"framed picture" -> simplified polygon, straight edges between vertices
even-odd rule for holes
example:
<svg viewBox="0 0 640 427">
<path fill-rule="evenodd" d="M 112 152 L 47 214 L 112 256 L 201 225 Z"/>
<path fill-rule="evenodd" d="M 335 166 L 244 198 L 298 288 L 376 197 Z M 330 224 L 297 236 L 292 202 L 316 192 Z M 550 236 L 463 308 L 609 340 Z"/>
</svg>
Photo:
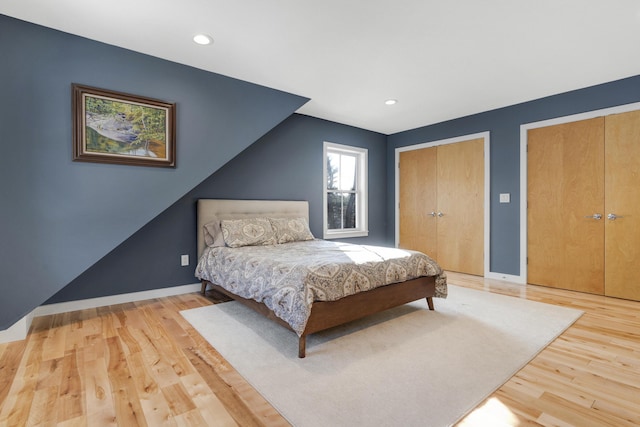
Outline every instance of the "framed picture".
<svg viewBox="0 0 640 427">
<path fill-rule="evenodd" d="M 162 167 L 175 167 L 176 162 L 175 119 L 175 104 L 148 98 L 80 85 L 72 84 L 73 144 L 73 161 L 79 161 Z"/>
</svg>

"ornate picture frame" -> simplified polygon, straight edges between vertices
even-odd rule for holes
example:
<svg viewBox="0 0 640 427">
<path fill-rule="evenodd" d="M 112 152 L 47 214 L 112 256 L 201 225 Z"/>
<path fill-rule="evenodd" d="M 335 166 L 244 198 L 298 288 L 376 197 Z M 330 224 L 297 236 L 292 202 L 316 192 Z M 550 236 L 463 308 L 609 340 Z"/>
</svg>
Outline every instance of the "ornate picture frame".
<svg viewBox="0 0 640 427">
<path fill-rule="evenodd" d="M 161 167 L 176 167 L 176 153 L 175 104 L 149 98 L 103 89 L 76 84 L 72 84 L 73 150 L 73 160 L 77 161 Z"/>
</svg>

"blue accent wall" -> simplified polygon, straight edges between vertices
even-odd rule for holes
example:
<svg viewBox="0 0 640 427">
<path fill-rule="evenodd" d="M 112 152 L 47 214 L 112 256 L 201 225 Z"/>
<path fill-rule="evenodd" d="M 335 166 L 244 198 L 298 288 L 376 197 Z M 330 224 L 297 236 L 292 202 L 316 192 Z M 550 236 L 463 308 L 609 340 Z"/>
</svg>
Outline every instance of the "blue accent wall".
<svg viewBox="0 0 640 427">
<path fill-rule="evenodd" d="M 490 246 L 491 272 L 515 275 L 520 275 L 520 126 L 523 124 L 626 104 L 640 102 L 640 76 L 633 77 L 561 94 L 411 130 L 388 136 L 387 161 L 387 175 L 391 177 L 387 184 L 387 233 L 390 239 L 394 237 L 395 209 L 394 157 L 396 148 L 481 132 L 490 131 L 491 152 L 490 201 L 491 220 L 490 225 Z M 499 204 L 499 193 L 511 193 L 511 204 Z"/>
<path fill-rule="evenodd" d="M 381 134 L 302 115 L 294 114 L 232 160 L 192 190 L 63 289 L 47 302 L 54 303 L 194 283 L 198 282 L 194 275 L 196 259 L 196 203 L 199 198 L 294 200 L 309 200 L 310 228 L 316 237 L 322 237 L 323 141 L 329 141 L 368 149 L 369 175 L 369 217 L 370 233 L 368 237 L 342 240 L 366 244 L 389 245 L 385 235 L 386 220 L 386 136 Z M 191 266 L 180 267 L 180 254 L 190 254 Z"/>
<path fill-rule="evenodd" d="M 67 34 L 0 15 L 0 225 L 0 330 L 5 329 L 43 302 L 59 302 L 195 283 L 195 202 L 198 198 L 293 199 L 310 201 L 310 226 L 316 236 L 322 236 L 322 146 L 324 141 L 369 148 L 369 237 L 347 240 L 359 243 L 393 245 L 395 219 L 394 149 L 400 147 L 480 132 L 491 131 L 491 272 L 519 275 L 520 228 L 519 145 L 521 124 L 640 101 L 640 76 L 629 78 L 386 136 L 377 133 L 293 113 L 308 99 Z M 177 104 L 177 168 L 170 169 L 72 162 L 71 83 L 76 83 L 160 99 Z M 498 193 L 511 192 L 511 204 L 498 204 Z M 179 267 L 180 254 L 190 254 L 191 266 Z"/>
<path fill-rule="evenodd" d="M 67 285 L 189 191 L 307 102 L 305 98 L 119 48 L 0 15 L 0 218 L 0 239 L 2 250 L 0 256 L 0 330 L 5 329 Z M 72 162 L 71 83 L 76 83 L 174 102 L 177 106 L 177 168 L 159 168 Z M 130 259 L 121 259 L 116 268 L 127 265 Z M 156 236 L 163 244 L 172 244 Z"/>
</svg>

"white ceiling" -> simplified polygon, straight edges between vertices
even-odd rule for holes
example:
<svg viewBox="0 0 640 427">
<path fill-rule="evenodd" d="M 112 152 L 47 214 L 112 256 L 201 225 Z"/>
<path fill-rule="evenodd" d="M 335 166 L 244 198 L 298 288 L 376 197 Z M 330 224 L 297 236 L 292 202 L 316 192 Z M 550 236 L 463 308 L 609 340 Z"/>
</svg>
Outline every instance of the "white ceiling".
<svg viewBox="0 0 640 427">
<path fill-rule="evenodd" d="M 575 89 L 640 74 L 640 2 L 636 0 L 338 0 L 55 0 L 0 0 L 0 13 L 63 31 L 310 98 L 299 113 L 389 134 Z M 211 46 L 198 46 L 190 40 L 198 32 L 209 33 L 215 40 Z M 383 105 L 389 97 L 399 100 L 394 106 Z"/>
</svg>

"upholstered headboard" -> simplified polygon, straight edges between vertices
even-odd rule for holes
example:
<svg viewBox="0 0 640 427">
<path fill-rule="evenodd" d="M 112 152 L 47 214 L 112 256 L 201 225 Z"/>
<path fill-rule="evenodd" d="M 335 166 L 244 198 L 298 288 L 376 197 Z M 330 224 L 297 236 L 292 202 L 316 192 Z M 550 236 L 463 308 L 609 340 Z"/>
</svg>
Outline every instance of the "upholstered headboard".
<svg viewBox="0 0 640 427">
<path fill-rule="evenodd" d="M 204 225 L 212 221 L 226 219 L 245 218 L 258 217 L 262 216 L 266 217 L 285 218 L 303 217 L 308 221 L 309 214 L 308 201 L 284 201 L 262 200 L 235 200 L 213 199 L 199 199 L 197 206 L 197 231 L 198 257 L 200 257 L 205 248 L 204 231 Z"/>
</svg>

